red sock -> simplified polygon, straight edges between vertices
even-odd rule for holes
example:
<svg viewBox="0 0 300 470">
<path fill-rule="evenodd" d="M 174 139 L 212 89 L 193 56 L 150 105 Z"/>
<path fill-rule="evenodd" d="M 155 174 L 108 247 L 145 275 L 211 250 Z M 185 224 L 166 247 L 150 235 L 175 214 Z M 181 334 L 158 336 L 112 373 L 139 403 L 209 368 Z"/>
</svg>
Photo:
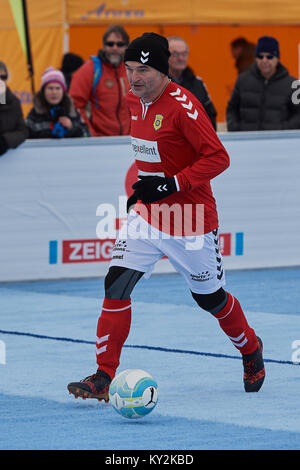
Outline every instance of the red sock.
<svg viewBox="0 0 300 470">
<path fill-rule="evenodd" d="M 258 346 L 258 343 L 256 335 L 253 329 L 248 324 L 245 316 L 238 300 L 228 293 L 228 301 L 224 308 L 214 315 L 217 318 L 222 329 L 232 342 L 235 347 L 243 354 L 250 354 L 255 351 Z"/>
<path fill-rule="evenodd" d="M 97 330 L 96 353 L 98 368 L 107 373 L 112 379 L 115 375 L 116 370 L 119 365 L 120 358 L 122 347 L 128 336 L 131 323 L 131 299 L 121 300 L 113 300 L 105 298 L 103 303 L 102 312 L 98 320 Z"/>
</svg>

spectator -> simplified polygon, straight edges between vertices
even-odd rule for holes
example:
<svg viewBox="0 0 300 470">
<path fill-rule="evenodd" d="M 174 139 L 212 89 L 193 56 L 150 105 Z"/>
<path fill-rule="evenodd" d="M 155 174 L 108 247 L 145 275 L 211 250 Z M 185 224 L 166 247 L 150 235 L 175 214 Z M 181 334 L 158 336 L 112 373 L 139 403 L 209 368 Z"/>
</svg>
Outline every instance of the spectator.
<svg viewBox="0 0 300 470">
<path fill-rule="evenodd" d="M 231 47 L 231 51 L 232 55 L 235 60 L 235 66 L 239 74 L 243 72 L 248 70 L 255 61 L 256 47 L 254 43 L 248 42 L 244 37 L 239 37 L 232 41 L 230 45 Z"/>
<path fill-rule="evenodd" d="M 216 119 L 217 113 L 209 95 L 206 87 L 201 78 L 195 75 L 191 68 L 187 66 L 189 50 L 186 42 L 181 38 L 177 36 L 172 36 L 168 38 L 169 48 L 171 55 L 169 61 L 169 76 L 174 82 L 182 86 L 194 94 L 202 104 L 213 125 L 214 129 L 216 129 Z"/>
<path fill-rule="evenodd" d="M 129 89 L 128 81 L 123 60 L 125 50 L 129 42 L 129 36 L 122 26 L 112 26 L 103 34 L 103 47 L 98 53 L 97 57 L 92 57 L 74 73 L 70 88 L 70 93 L 83 118 L 88 125 L 93 136 L 101 136 L 128 135 L 130 131 L 130 116 L 125 97 Z"/>
<path fill-rule="evenodd" d="M 79 55 L 72 53 L 65 53 L 63 57 L 61 66 L 61 70 L 64 75 L 66 81 L 67 91 L 69 91 L 71 80 L 74 72 L 83 65 L 84 61 L 83 60 Z"/>
<path fill-rule="evenodd" d="M 256 51 L 256 63 L 251 66 L 250 70 L 239 75 L 227 107 L 226 115 L 227 119 L 227 126 L 229 131 L 283 130 L 284 129 L 300 129 L 300 106 L 292 102 L 292 84 L 295 78 L 289 75 L 288 71 L 279 61 L 280 55 L 278 42 L 274 37 L 264 36 L 258 40 Z"/>
<path fill-rule="evenodd" d="M 0 60 L 0 87 L 1 91 L 0 110 L 0 157 L 9 149 L 18 147 L 28 136 L 28 132 L 24 120 L 21 105 L 19 100 L 11 91 L 7 85 L 8 75 L 8 70 L 5 64 Z"/>
<path fill-rule="evenodd" d="M 88 127 L 83 121 L 80 114 L 75 108 L 72 100 L 66 90 L 66 84 L 64 76 L 62 72 L 51 67 L 49 67 L 42 76 L 42 81 L 40 90 L 34 95 L 34 106 L 30 111 L 26 119 L 26 124 L 28 128 L 30 138 L 55 138 L 82 137 L 91 136 Z"/>
</svg>

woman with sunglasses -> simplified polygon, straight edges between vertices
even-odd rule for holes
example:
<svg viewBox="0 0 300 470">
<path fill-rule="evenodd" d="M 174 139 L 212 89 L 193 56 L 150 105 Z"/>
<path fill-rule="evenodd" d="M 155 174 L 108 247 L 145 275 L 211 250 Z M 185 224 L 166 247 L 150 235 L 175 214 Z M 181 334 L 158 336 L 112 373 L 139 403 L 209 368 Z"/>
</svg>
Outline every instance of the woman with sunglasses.
<svg viewBox="0 0 300 470">
<path fill-rule="evenodd" d="M 28 132 L 24 120 L 20 102 L 18 98 L 13 94 L 7 85 L 8 75 L 8 70 L 4 62 L 0 61 L 0 157 L 6 153 L 8 149 L 18 147 L 28 136 Z"/>
<path fill-rule="evenodd" d="M 296 80 L 280 62 L 279 44 L 275 38 L 267 36 L 262 36 L 258 41 L 256 49 L 256 61 L 247 72 L 240 74 L 237 80 L 227 108 L 226 116 L 227 120 L 227 126 L 229 131 L 285 130 L 286 129 L 300 129 L 300 106 L 292 96 L 295 90 L 292 85 Z"/>
<path fill-rule="evenodd" d="M 71 98 L 68 94 L 65 78 L 62 72 L 50 67 L 42 74 L 41 87 L 34 97 L 34 105 L 30 111 L 26 119 L 26 124 L 29 131 L 29 138 L 60 138 L 83 137 L 89 137 L 90 133 L 87 126 L 83 121 L 80 114 L 76 109 Z"/>
</svg>

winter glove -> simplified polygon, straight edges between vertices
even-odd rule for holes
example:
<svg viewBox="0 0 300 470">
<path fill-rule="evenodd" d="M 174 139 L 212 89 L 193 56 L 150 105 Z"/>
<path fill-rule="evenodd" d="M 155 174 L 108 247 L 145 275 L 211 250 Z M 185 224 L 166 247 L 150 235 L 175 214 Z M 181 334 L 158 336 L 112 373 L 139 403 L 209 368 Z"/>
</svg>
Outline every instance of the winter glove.
<svg viewBox="0 0 300 470">
<path fill-rule="evenodd" d="M 0 136 L 0 156 L 1 156 L 8 150 L 8 146 L 6 142 L 6 141 L 3 136 Z"/>
<path fill-rule="evenodd" d="M 57 138 L 63 138 L 67 134 L 67 130 L 61 123 L 57 122 L 56 122 L 52 130 L 52 135 Z"/>
<path fill-rule="evenodd" d="M 150 203 L 158 201 L 172 194 L 177 191 L 177 189 L 174 177 L 163 177 L 155 176 L 151 177 L 147 176 L 145 177 L 140 177 L 140 180 L 133 184 L 132 188 L 135 190 L 133 195 L 144 203 Z"/>
</svg>

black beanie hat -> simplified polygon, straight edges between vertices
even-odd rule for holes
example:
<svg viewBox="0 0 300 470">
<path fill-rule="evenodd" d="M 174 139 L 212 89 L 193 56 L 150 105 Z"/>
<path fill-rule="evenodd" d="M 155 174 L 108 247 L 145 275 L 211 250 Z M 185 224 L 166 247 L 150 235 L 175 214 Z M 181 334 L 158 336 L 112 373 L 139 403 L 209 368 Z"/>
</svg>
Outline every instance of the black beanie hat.
<svg viewBox="0 0 300 470">
<path fill-rule="evenodd" d="M 124 62 L 129 61 L 136 61 L 152 67 L 166 75 L 168 75 L 169 65 L 169 58 L 170 54 L 169 50 L 168 41 L 164 36 L 151 32 L 149 33 L 145 33 L 131 42 L 125 52 L 124 58 Z"/>
<path fill-rule="evenodd" d="M 78 55 L 73 53 L 66 53 L 63 57 L 61 68 L 62 73 L 70 73 L 76 71 L 84 62 L 82 58 Z"/>
<path fill-rule="evenodd" d="M 261 53 L 269 53 L 279 58 L 280 56 L 279 48 L 279 44 L 277 40 L 273 37 L 269 36 L 262 36 L 264 37 L 260 37 L 257 43 L 256 52 L 256 56 Z"/>
</svg>

